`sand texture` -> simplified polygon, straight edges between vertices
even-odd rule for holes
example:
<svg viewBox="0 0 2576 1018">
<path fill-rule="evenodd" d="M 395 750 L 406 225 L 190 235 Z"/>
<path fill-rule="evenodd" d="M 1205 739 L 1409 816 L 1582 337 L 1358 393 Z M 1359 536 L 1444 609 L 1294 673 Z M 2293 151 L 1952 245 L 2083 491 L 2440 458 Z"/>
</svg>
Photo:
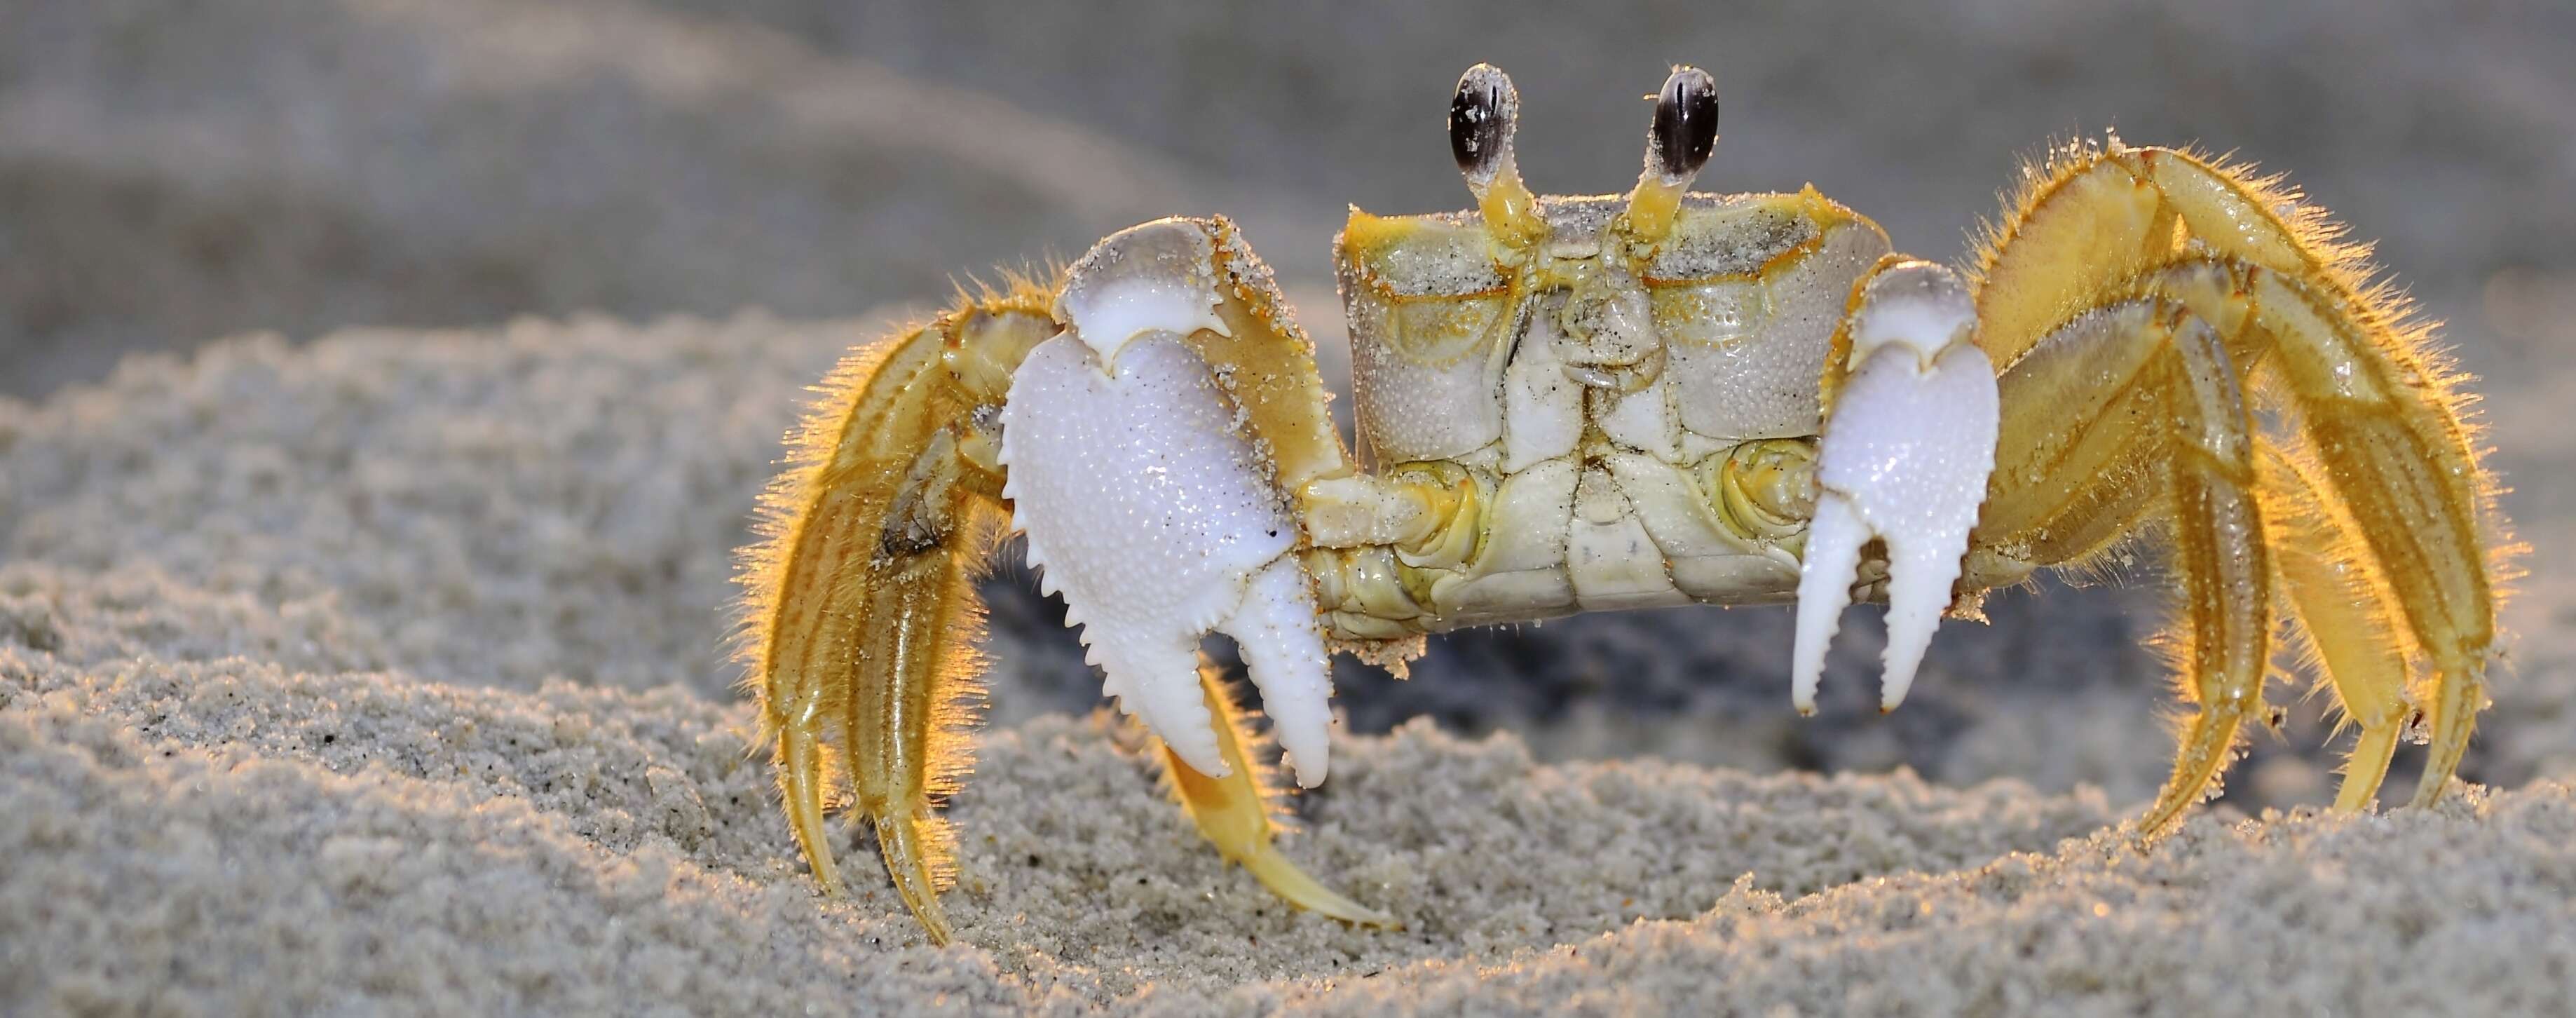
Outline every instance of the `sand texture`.
<svg viewBox="0 0 2576 1018">
<path fill-rule="evenodd" d="M 1896 774 L 1761 774 L 1658 760 L 1539 762 L 1516 735 L 1460 740 L 1421 722 L 1345 742 L 1329 785 L 1304 797 L 1292 855 L 1408 923 L 1404 933 L 1368 933 L 1284 909 L 1205 849 L 1106 721 L 1013 707 L 1050 696 L 1029 672 L 1064 668 L 1061 630 L 998 633 L 997 726 L 954 816 L 964 830 L 963 883 L 948 899 L 966 947 L 930 950 L 865 863 L 853 903 L 821 903 L 796 861 L 717 654 L 727 550 L 805 369 L 874 323 L 786 324 L 755 316 L 718 324 L 518 323 L 499 335 L 354 332 L 295 350 L 268 339 L 216 345 L 190 363 L 148 358 L 37 407 L 0 405 L 0 549 L 0 1010 L 12 1013 L 451 1013 L 1120 1010 L 1172 1013 L 1629 1012 L 1834 1013 L 2540 1010 L 2576 988 L 2576 796 L 2552 782 L 2461 794 L 2433 813 L 2195 818 L 2173 841 L 2141 855 L 2112 827 L 2129 807 L 2088 786 L 2049 793 L 2014 779 L 1951 788 Z M 2084 728 L 2100 705 L 2010 685 L 2022 726 Z M 1767 725 L 1703 719 L 1714 742 Z"/>
</svg>

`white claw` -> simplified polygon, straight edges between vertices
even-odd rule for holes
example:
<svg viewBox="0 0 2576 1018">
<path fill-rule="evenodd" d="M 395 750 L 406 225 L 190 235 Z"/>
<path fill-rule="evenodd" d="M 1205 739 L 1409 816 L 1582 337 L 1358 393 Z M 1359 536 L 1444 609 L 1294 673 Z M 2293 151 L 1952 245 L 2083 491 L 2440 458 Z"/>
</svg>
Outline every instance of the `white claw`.
<svg viewBox="0 0 2576 1018">
<path fill-rule="evenodd" d="M 1876 536 L 1887 545 L 1889 606 L 1881 709 L 1892 710 L 1903 701 L 1952 592 L 1992 471 L 1999 405 L 1991 363 L 1968 338 L 1974 311 L 1955 275 L 1927 263 L 1893 266 L 1870 283 L 1853 328 L 1852 370 L 1824 429 L 1818 472 L 1819 495 L 1804 558 L 1793 660 L 1793 701 L 1802 713 L 1811 713 L 1826 650 L 1850 597 L 1862 547 Z"/>
<path fill-rule="evenodd" d="M 1109 694 L 1162 738 L 1185 763 L 1212 778 L 1228 774 L 1198 682 L 1196 649 L 1203 634 L 1220 630 L 1236 638 L 1301 785 L 1321 782 L 1328 762 L 1330 677 L 1312 589 L 1294 552 L 1298 531 L 1206 363 L 1176 333 L 1196 322 L 1196 314 L 1153 314 L 1153 304 L 1180 305 L 1167 293 L 1145 302 L 1121 301 L 1108 316 L 1071 315 L 1077 326 L 1035 347 L 1017 370 L 1002 412 L 1001 454 L 1016 523 L 1027 535 L 1028 560 L 1062 596 Z M 1095 345 L 1079 332 L 1083 322 L 1116 324 L 1115 342 Z"/>
</svg>

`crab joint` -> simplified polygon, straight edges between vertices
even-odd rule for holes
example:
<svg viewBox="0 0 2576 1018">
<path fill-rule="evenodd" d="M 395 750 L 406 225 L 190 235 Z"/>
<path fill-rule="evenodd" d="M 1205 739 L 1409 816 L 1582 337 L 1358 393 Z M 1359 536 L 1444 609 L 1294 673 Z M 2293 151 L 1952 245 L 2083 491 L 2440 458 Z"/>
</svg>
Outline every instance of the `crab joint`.
<svg viewBox="0 0 2576 1018">
<path fill-rule="evenodd" d="M 1185 220 L 1162 220 L 1125 230 L 1099 243 L 1068 272 L 1067 281 L 1055 303 L 1054 316 L 1094 352 L 1101 373 L 1114 375 L 1118 353 L 1134 338 L 1161 331 L 1185 337 L 1202 328 L 1222 336 L 1231 335 L 1215 309 L 1222 303 L 1215 276 L 1213 246 L 1206 232 Z"/>
<path fill-rule="evenodd" d="M 1361 475 L 1323 480 L 1307 485 L 1302 502 L 1312 546 L 1302 556 L 1307 573 L 1313 577 L 1331 628 L 1343 638 L 1368 640 L 1405 638 L 1423 632 L 1419 620 L 1431 613 L 1433 581 L 1473 560 L 1481 543 L 1489 494 L 1476 477 L 1452 464 L 1416 464 L 1381 478 Z"/>
<path fill-rule="evenodd" d="M 1814 512 L 1816 446 L 1810 438 L 1754 440 L 1737 445 L 1722 456 L 1711 457 L 1701 469 L 1708 496 L 1721 521 L 1737 536 L 1755 540 L 1778 540 L 1803 533 Z"/>
<path fill-rule="evenodd" d="M 1397 558 L 1412 569 L 1454 569 L 1472 561 L 1481 538 L 1486 495 L 1475 478 L 1452 466 L 1447 470 L 1426 477 L 1448 480 L 1447 485 L 1417 484 L 1431 505 L 1431 517 L 1438 522 L 1415 538 L 1396 545 Z"/>
<path fill-rule="evenodd" d="M 1306 531 L 1312 544 L 1320 548 L 1356 548 L 1395 545 L 1412 565 L 1456 566 L 1472 555 L 1481 519 L 1482 490 L 1468 472 L 1448 464 L 1420 464 L 1380 477 L 1359 474 L 1317 480 L 1306 485 L 1299 500 Z"/>
</svg>

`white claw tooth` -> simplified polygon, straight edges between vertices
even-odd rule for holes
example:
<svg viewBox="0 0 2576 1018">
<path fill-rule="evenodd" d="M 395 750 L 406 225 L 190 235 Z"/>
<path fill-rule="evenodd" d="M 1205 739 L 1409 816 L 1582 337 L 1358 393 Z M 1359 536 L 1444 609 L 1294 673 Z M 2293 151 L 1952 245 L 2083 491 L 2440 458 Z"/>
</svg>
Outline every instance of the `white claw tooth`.
<svg viewBox="0 0 2576 1018">
<path fill-rule="evenodd" d="M 1091 644 L 1091 660 L 1104 674 L 1104 693 L 1115 698 L 1122 709 L 1140 720 L 1193 768 L 1215 778 L 1228 773 L 1213 725 L 1214 721 L 1197 682 L 1198 653 L 1195 636 L 1171 641 L 1113 630 L 1094 624 L 1083 626 L 1084 639 Z M 1183 678 L 1188 678 L 1187 689 L 1181 689 Z"/>
<path fill-rule="evenodd" d="M 1991 475 L 1999 409 L 1992 364 L 1968 338 L 1974 312 L 1955 276 L 1933 265 L 1915 263 L 1890 269 L 1872 281 L 1853 330 L 1855 367 L 1836 402 L 1819 451 L 1817 516 L 1811 526 L 1799 593 L 1800 608 L 1793 662 L 1793 696 L 1802 712 L 1811 712 L 1814 686 L 1856 572 L 1859 549 L 1874 536 L 1884 540 L 1888 554 L 1888 640 L 1883 659 L 1882 710 L 1892 710 L 1904 700 L 1943 612 L 1947 609 Z"/>
<path fill-rule="evenodd" d="M 1240 609 L 1218 629 L 1236 640 L 1271 723 L 1271 731 L 1301 787 L 1314 788 L 1325 779 L 1328 769 L 1331 687 L 1328 655 L 1320 632 L 1312 590 L 1294 556 L 1282 556 L 1253 577 Z"/>
<path fill-rule="evenodd" d="M 1952 601 L 1952 588 L 1960 573 L 1967 537 L 1966 525 L 1953 532 L 1889 536 L 1889 609 L 1885 619 L 1887 642 L 1883 656 L 1882 711 L 1893 711 L 1904 701 L 1941 617 Z"/>
<path fill-rule="evenodd" d="M 1815 696 L 1827 650 L 1838 628 L 1840 615 L 1849 604 L 1851 587 L 1856 576 L 1860 549 L 1871 536 L 1867 527 L 1840 494 L 1829 490 L 1821 492 L 1810 528 L 1799 589 L 1793 655 L 1793 704 L 1801 715 L 1815 714 Z"/>
</svg>

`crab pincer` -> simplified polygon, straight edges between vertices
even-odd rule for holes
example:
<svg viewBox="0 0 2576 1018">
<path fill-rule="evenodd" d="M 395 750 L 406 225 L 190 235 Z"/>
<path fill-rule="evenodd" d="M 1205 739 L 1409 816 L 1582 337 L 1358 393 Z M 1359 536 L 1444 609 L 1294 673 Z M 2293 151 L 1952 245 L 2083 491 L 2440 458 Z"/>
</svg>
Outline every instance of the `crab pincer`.
<svg viewBox="0 0 2576 1018">
<path fill-rule="evenodd" d="M 1135 230 L 1077 264 L 1057 309 L 1066 331 L 1033 349 L 1016 373 L 1003 413 L 1002 461 L 1010 468 L 1005 493 L 1046 592 L 1061 595 L 1108 693 L 1168 744 L 1181 760 L 1212 778 L 1230 773 L 1198 682 L 1199 638 L 1214 630 L 1235 637 L 1301 786 L 1322 782 L 1328 767 L 1330 673 L 1313 594 L 1295 555 L 1298 527 L 1210 367 L 1182 339 L 1200 328 L 1223 334 L 1205 234 L 1186 223 Z"/>
<path fill-rule="evenodd" d="M 1841 357 L 1826 370 L 1844 373 L 1831 392 L 1820 448 L 1815 515 L 1807 536 L 1799 587 L 1793 662 L 1793 701 L 1799 712 L 1810 714 L 1827 647 L 1851 598 L 1864 546 L 1876 539 L 1886 547 L 1888 612 L 1881 707 L 1891 711 L 1902 702 L 1952 593 L 1993 469 L 2000 409 L 1993 367 L 1972 339 L 1976 318 L 1968 290 L 1952 271 L 1932 263 L 1890 258 L 1857 285 Z"/>
<path fill-rule="evenodd" d="M 1204 228 L 1166 220 L 1114 236 L 1073 267 L 1055 312 L 1065 331 L 1033 349 L 1017 370 L 1003 411 L 1001 457 L 1010 477 L 1004 491 L 1046 592 L 1061 596 L 1108 694 L 1156 735 L 1167 752 L 1175 787 L 1205 836 L 1284 898 L 1330 916 L 1384 925 L 1394 921 L 1323 888 L 1269 846 L 1276 825 L 1266 770 L 1249 756 L 1238 713 L 1200 666 L 1199 641 L 1213 631 L 1235 639 L 1297 785 L 1310 788 L 1325 780 L 1329 762 L 1331 679 L 1313 584 L 1297 555 L 1302 533 L 1269 459 L 1215 370 L 1187 340 L 1202 331 L 1228 341 L 1211 240 Z"/>
</svg>

